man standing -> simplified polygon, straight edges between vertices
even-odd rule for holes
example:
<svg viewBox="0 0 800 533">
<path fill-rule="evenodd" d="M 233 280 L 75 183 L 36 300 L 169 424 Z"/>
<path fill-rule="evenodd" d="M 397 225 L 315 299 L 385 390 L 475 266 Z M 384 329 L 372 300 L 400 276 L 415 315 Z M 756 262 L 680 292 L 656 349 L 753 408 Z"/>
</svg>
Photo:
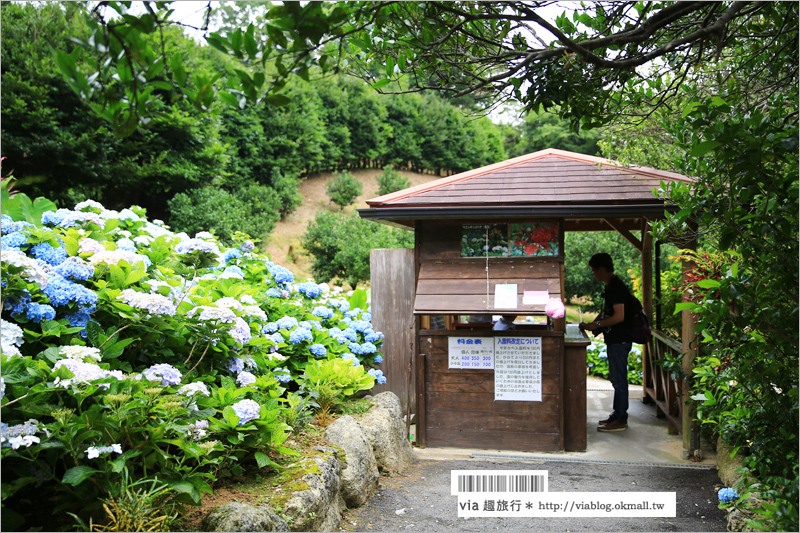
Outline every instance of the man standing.
<svg viewBox="0 0 800 533">
<path fill-rule="evenodd" d="M 623 431 L 627 428 L 628 393 L 627 366 L 628 355 L 632 347 L 630 332 L 633 316 L 626 316 L 625 305 L 630 295 L 628 289 L 619 277 L 615 276 L 612 257 L 606 253 L 597 253 L 590 258 L 589 265 L 596 280 L 605 284 L 603 311 L 599 317 L 590 323 L 580 323 L 580 329 L 594 331 L 596 336 L 602 331 L 607 348 L 610 380 L 614 389 L 613 412 L 607 419 L 600 421 L 597 430 L 602 432 Z"/>
</svg>

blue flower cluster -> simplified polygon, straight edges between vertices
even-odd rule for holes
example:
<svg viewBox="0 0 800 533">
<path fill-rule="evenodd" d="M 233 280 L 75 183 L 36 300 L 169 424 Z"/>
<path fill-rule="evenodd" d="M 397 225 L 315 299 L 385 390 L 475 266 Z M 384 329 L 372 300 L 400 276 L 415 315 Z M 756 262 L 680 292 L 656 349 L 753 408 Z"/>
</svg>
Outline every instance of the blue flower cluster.
<svg viewBox="0 0 800 533">
<path fill-rule="evenodd" d="M 57 266 L 53 271 L 66 279 L 72 278 L 72 279 L 85 281 L 92 277 L 95 272 L 95 268 L 92 264 L 82 260 L 78 257 L 69 257 Z"/>
<path fill-rule="evenodd" d="M 323 291 L 321 287 L 317 283 L 311 282 L 306 282 L 298 285 L 298 291 L 303 294 L 309 298 L 314 299 L 321 295 Z"/>
<path fill-rule="evenodd" d="M 360 355 L 364 355 L 377 352 L 377 349 L 374 344 L 368 342 L 360 344 L 352 342 L 348 344 L 348 348 L 352 353 Z"/>
<path fill-rule="evenodd" d="M 156 364 L 147 369 L 143 372 L 143 376 L 150 381 L 156 381 L 161 380 L 161 386 L 179 385 L 182 377 L 181 373 L 174 367 L 168 364 Z"/>
<path fill-rule="evenodd" d="M 382 354 L 376 354 L 374 357 L 374 363 L 377 364 L 382 364 L 383 362 L 383 357 L 380 355 Z"/>
<path fill-rule="evenodd" d="M 289 341 L 293 344 L 299 344 L 306 340 L 313 341 L 313 335 L 311 331 L 307 329 L 303 328 L 297 328 L 290 332 Z"/>
<path fill-rule="evenodd" d="M 291 380 L 291 376 L 289 372 L 288 368 L 276 368 L 273 373 L 278 381 L 282 383 L 286 383 Z"/>
<path fill-rule="evenodd" d="M 385 384 L 386 382 L 386 378 L 383 374 L 382 370 L 376 369 L 370 369 L 368 372 L 369 375 L 373 376 L 378 384 Z"/>
<path fill-rule="evenodd" d="M 316 357 L 323 357 L 327 355 L 327 350 L 322 344 L 316 343 L 309 346 L 309 351 Z"/>
<path fill-rule="evenodd" d="M 322 319 L 331 319 L 334 315 L 334 311 L 328 307 L 318 306 L 312 311 L 312 315 L 316 316 Z"/>
<path fill-rule="evenodd" d="M 296 318 L 289 316 L 285 316 L 280 318 L 276 323 L 278 329 L 290 329 L 298 325 L 298 321 Z"/>
<path fill-rule="evenodd" d="M 56 315 L 54 308 L 49 305 L 32 302 L 28 304 L 25 313 L 27 319 L 37 323 L 41 322 L 43 320 L 54 320 Z"/>
<path fill-rule="evenodd" d="M 29 237 L 19 232 L 14 232 L 3 235 L 0 239 L 0 248 L 4 249 L 13 248 L 18 248 L 27 242 Z"/>
<path fill-rule="evenodd" d="M 2 215 L 0 219 L 0 226 L 2 234 L 6 234 L 18 232 L 22 232 L 26 228 L 30 227 L 34 227 L 34 224 L 24 221 L 14 221 L 10 216 L 6 215 Z"/>
<path fill-rule="evenodd" d="M 352 362 L 353 366 L 358 366 L 361 364 L 357 357 L 354 354 L 350 353 L 345 353 L 340 357 L 343 359 Z"/>
<path fill-rule="evenodd" d="M 226 363 L 226 367 L 228 371 L 234 374 L 240 374 L 244 369 L 244 363 L 243 359 L 236 357 L 231 357 Z"/>
<path fill-rule="evenodd" d="M 243 426 L 251 421 L 259 418 L 260 414 L 260 407 L 258 403 L 253 400 L 246 399 L 235 403 L 231 407 L 239 419 L 238 426 Z"/>
<path fill-rule="evenodd" d="M 54 307 L 65 306 L 73 302 L 83 307 L 94 308 L 98 298 L 97 294 L 83 286 L 72 282 L 58 275 L 51 275 L 46 286 L 41 290 L 48 298 Z"/>
<path fill-rule="evenodd" d="M 67 260 L 68 255 L 67 251 L 62 247 L 55 248 L 48 243 L 41 243 L 32 247 L 31 252 L 33 253 L 34 257 L 51 265 L 56 266 Z"/>
<path fill-rule="evenodd" d="M 242 257 L 242 251 L 237 248 L 231 248 L 226 250 L 224 254 L 223 259 L 226 263 L 230 263 L 232 260 L 237 259 Z"/>
<path fill-rule="evenodd" d="M 294 281 L 294 275 L 291 271 L 286 268 L 279 265 L 268 263 L 268 270 L 272 276 L 274 281 L 278 284 L 288 285 Z"/>
<path fill-rule="evenodd" d="M 270 334 L 274 333 L 278 330 L 278 326 L 276 322 L 268 322 L 262 329 L 262 334 Z"/>
<path fill-rule="evenodd" d="M 739 498 L 737 491 L 731 488 L 721 488 L 718 493 L 718 498 L 720 502 L 729 503 L 735 501 Z"/>
</svg>

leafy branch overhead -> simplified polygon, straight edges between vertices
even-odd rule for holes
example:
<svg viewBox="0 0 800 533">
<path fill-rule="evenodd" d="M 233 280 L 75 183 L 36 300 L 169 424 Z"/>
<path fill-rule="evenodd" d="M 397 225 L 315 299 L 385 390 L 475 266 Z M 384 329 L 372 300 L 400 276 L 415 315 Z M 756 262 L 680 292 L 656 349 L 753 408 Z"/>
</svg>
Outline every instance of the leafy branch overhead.
<svg viewBox="0 0 800 533">
<path fill-rule="evenodd" d="M 180 52 L 167 52 L 164 29 L 172 23 L 170 2 L 144 2 L 145 14 L 132 15 L 124 2 L 101 2 L 91 13 L 95 34 L 84 44 L 88 73 L 78 68 L 79 49 L 69 53 L 56 51 L 60 68 L 73 87 L 124 136 L 157 110 L 156 101 L 186 98 L 201 108 L 211 105 L 215 97 L 240 107 L 265 100 L 276 106 L 289 102 L 283 90 L 290 75 L 305 78 L 343 71 L 369 81 L 380 92 L 442 91 L 456 97 L 471 95 L 487 108 L 511 98 L 523 103 L 528 110 L 558 107 L 560 114 L 590 127 L 606 123 L 611 116 L 629 112 L 627 104 L 638 104 L 637 113 L 646 114 L 665 104 L 708 63 L 715 63 L 746 50 L 745 63 L 772 72 L 771 84 L 750 87 L 765 99 L 796 82 L 797 63 L 776 60 L 797 53 L 797 4 L 790 2 L 656 2 L 606 1 L 580 5 L 566 12 L 554 2 L 499 2 L 293 2 L 265 4 L 259 24 L 211 33 L 204 27 L 207 44 L 239 60 L 241 67 L 207 77 L 189 71 Z M 157 34 L 159 45 L 149 45 L 144 35 Z M 717 76 L 732 77 L 738 73 L 722 70 Z"/>
</svg>

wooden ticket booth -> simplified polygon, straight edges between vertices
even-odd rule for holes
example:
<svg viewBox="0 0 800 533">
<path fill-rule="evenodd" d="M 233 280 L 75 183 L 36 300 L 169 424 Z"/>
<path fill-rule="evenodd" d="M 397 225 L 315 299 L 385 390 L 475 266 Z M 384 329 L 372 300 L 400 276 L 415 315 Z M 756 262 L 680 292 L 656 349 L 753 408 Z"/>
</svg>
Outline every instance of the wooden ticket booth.
<svg viewBox="0 0 800 533">
<path fill-rule="evenodd" d="M 557 150 L 545 150 L 369 200 L 369 209 L 358 210 L 363 218 L 415 230 L 413 306 L 413 381 L 417 446 L 444 446 L 531 451 L 585 451 L 587 446 L 586 391 L 586 348 L 591 340 L 574 325 L 545 316 L 545 305 L 552 299 L 564 299 L 564 231 L 617 231 L 634 239 L 630 232 L 647 228 L 648 221 L 662 216 L 668 207 L 651 193 L 663 180 L 684 178 L 675 174 L 625 169 L 599 158 Z M 504 315 L 516 316 L 514 330 L 494 331 L 491 318 Z M 643 268 L 649 268 L 649 235 L 642 231 Z M 651 287 L 645 287 L 644 308 L 652 305 Z"/>
</svg>

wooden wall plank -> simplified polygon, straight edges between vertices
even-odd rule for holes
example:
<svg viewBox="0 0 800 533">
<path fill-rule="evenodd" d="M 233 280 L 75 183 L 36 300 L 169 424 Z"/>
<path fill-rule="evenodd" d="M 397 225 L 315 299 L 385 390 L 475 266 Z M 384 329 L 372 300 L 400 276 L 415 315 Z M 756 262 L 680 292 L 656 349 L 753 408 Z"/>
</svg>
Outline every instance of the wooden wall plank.
<svg viewBox="0 0 800 533">
<path fill-rule="evenodd" d="M 412 249 L 374 249 L 370 254 L 372 322 L 374 330 L 384 333 L 384 341 L 380 350 L 385 360 L 380 367 L 388 381 L 383 385 L 376 384 L 373 390 L 373 395 L 388 390 L 395 393 L 400 399 L 404 413 L 408 412 L 408 403 L 411 402 L 411 412 L 415 411 L 414 379 L 409 380 L 409 368 L 412 358 L 411 345 L 413 336 L 413 306 L 415 291 L 414 268 L 414 255 Z"/>
</svg>

